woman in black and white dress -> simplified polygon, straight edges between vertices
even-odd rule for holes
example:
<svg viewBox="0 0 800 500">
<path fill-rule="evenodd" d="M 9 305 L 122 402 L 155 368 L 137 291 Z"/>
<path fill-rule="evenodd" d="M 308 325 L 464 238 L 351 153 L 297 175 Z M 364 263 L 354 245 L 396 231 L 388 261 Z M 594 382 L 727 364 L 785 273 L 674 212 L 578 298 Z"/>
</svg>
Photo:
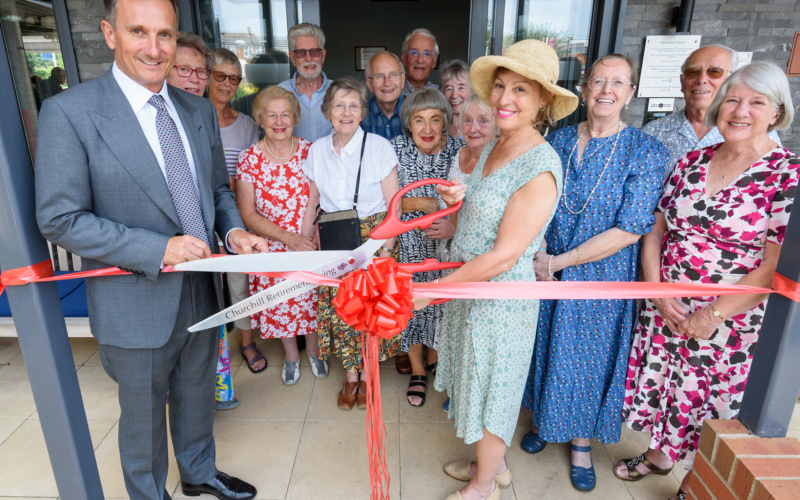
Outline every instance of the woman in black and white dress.
<svg viewBox="0 0 800 500">
<path fill-rule="evenodd" d="M 401 187 L 423 179 L 447 179 L 453 158 L 465 144 L 463 140 L 454 138 L 445 134 L 452 119 L 452 109 L 442 93 L 436 89 L 430 88 L 414 92 L 403 101 L 400 114 L 404 135 L 396 137 L 392 141 L 400 166 L 398 173 Z M 412 374 L 407 395 L 409 403 L 413 406 L 422 406 L 425 402 L 427 371 L 435 374 L 437 360 L 436 345 L 436 326 L 441 320 L 443 310 L 440 304 L 415 313 L 403 334 L 401 350 L 408 352 L 412 367 Z M 414 230 L 400 235 L 400 263 L 417 263 L 427 258 L 436 258 L 436 242 L 428 237 L 424 231 Z M 414 189 L 406 194 L 403 200 L 403 221 L 408 221 L 438 210 L 438 194 L 433 184 Z M 451 238 L 455 229 L 448 219 L 438 219 L 431 227 L 431 231 Z M 440 271 L 414 273 L 414 282 L 430 282 L 440 277 Z M 424 356 L 423 345 L 427 347 L 427 361 Z"/>
</svg>

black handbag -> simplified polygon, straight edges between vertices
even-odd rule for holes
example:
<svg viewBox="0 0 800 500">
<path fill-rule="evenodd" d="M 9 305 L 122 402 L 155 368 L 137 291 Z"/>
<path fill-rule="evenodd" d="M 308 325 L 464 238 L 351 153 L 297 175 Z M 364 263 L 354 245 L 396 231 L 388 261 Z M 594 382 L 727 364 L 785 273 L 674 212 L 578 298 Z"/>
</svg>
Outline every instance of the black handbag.
<svg viewBox="0 0 800 500">
<path fill-rule="evenodd" d="M 326 213 L 317 206 L 317 216 L 321 250 L 353 250 L 361 245 L 361 235 L 359 217 L 356 209 L 360 182 L 360 175 L 367 135 L 365 131 L 363 138 L 356 185 L 352 209 Z"/>
</svg>

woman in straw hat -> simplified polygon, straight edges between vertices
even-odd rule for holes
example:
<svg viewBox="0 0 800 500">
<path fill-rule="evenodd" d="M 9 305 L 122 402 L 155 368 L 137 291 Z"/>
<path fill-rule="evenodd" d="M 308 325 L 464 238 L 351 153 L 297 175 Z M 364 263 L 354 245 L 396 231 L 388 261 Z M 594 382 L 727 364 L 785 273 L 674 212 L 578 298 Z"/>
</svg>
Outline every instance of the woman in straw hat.
<svg viewBox="0 0 800 500">
<path fill-rule="evenodd" d="M 534 281 L 533 257 L 541 242 L 558 200 L 562 176 L 560 158 L 538 131 L 571 113 L 577 106 L 577 96 L 557 86 L 559 63 L 556 53 L 543 42 L 528 40 L 509 46 L 504 56 L 489 56 L 476 59 L 469 73 L 477 95 L 492 108 L 501 135 L 486 146 L 467 183 L 438 190 L 448 206 L 464 200 L 451 250 L 452 260 L 465 262 L 464 266 L 439 280 L 443 283 L 486 281 Z M 450 496 L 446 500 L 495 500 L 500 498 L 498 486 L 509 486 L 512 477 L 503 457 L 513 437 L 534 344 L 539 303 L 535 300 L 459 300 L 447 303 L 442 324 L 436 390 L 447 391 L 451 399 L 448 414 L 454 420 L 458 435 L 468 443 L 476 443 L 477 462 L 459 461 L 445 464 L 445 473 L 469 484 Z M 415 299 L 416 311 L 428 305 L 432 299 Z"/>
<path fill-rule="evenodd" d="M 582 83 L 582 104 L 587 110 L 587 121 L 557 131 L 546 138 L 561 157 L 564 173 L 563 190 L 555 216 L 546 233 L 546 250 L 536 253 L 534 265 L 538 280 L 587 281 L 637 281 L 639 239 L 651 230 L 655 221 L 653 211 L 661 193 L 664 168 L 669 156 L 669 151 L 651 136 L 625 124 L 623 115 L 636 87 L 636 71 L 632 62 L 625 56 L 614 54 L 599 58 L 587 72 Z M 620 414 L 623 403 L 626 364 L 636 312 L 636 300 L 601 300 L 542 300 L 535 353 L 522 405 L 533 411 L 533 430 L 523 437 L 522 448 L 531 453 L 539 453 L 548 442 L 561 443 L 571 442 L 572 457 L 571 478 L 574 488 L 585 491 L 593 489 L 596 481 L 590 453 L 592 437 L 606 444 L 620 440 Z"/>
</svg>

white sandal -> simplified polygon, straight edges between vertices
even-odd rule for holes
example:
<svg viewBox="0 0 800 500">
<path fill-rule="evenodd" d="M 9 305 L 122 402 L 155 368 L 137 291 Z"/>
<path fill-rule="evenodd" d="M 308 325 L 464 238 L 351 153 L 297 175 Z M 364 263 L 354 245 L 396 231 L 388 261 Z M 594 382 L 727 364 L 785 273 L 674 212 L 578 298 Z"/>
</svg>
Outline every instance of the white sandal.
<svg viewBox="0 0 800 500">
<path fill-rule="evenodd" d="M 309 361 L 311 366 L 312 372 L 317 379 L 322 379 L 327 377 L 329 373 L 328 370 L 328 366 L 326 361 L 319 358 L 319 356 L 308 356 Z"/>
<path fill-rule="evenodd" d="M 281 376 L 284 385 L 292 385 L 296 384 L 300 377 L 299 362 L 289 362 L 285 360 L 282 371 Z"/>
</svg>

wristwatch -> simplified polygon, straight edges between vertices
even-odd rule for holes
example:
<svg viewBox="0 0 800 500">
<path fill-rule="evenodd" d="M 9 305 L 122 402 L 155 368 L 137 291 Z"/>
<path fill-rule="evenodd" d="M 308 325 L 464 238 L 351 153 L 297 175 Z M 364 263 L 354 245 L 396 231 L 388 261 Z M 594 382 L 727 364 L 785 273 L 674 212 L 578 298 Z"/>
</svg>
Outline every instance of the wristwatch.
<svg viewBox="0 0 800 500">
<path fill-rule="evenodd" d="M 709 304 L 709 306 L 714 316 L 722 320 L 724 320 L 724 318 L 720 312 L 712 305 L 714 304 Z"/>
<path fill-rule="evenodd" d="M 386 247 L 387 246 L 382 246 L 380 250 L 383 252 L 392 253 L 393 251 L 394 250 Z"/>
</svg>

